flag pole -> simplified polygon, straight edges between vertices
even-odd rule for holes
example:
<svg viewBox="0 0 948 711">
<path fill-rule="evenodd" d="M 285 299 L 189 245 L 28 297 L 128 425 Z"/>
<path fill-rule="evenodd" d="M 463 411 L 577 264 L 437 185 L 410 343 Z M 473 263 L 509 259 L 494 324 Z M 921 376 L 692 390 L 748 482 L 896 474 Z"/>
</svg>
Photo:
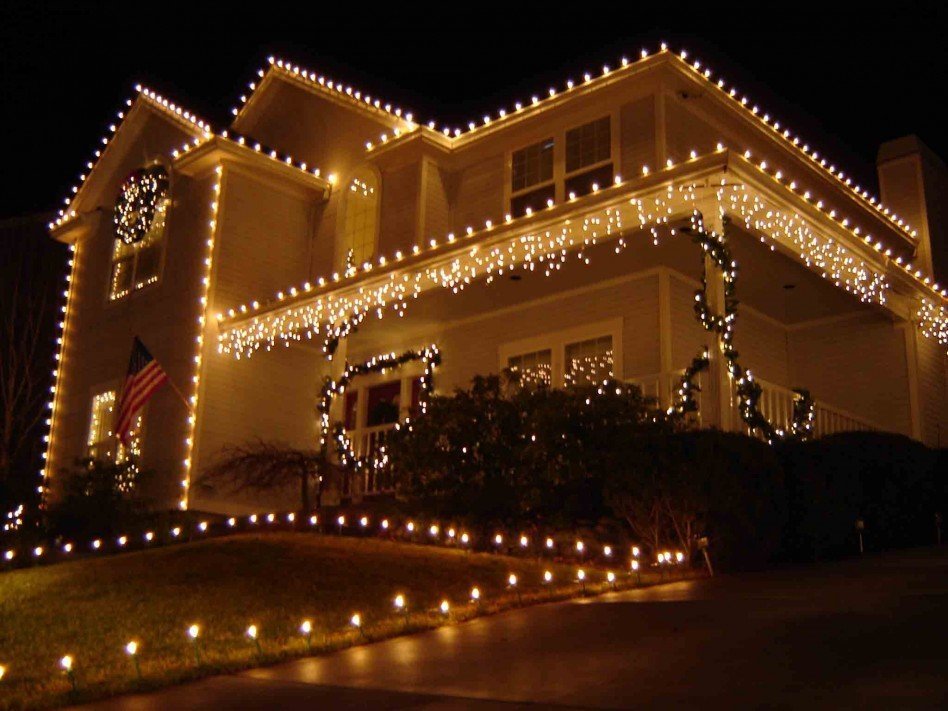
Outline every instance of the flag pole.
<svg viewBox="0 0 948 711">
<path fill-rule="evenodd" d="M 168 383 L 187 409 L 193 414 L 195 414 L 190 402 L 182 392 L 175 384 L 173 380 L 169 377 L 167 377 L 166 382 Z"/>
</svg>

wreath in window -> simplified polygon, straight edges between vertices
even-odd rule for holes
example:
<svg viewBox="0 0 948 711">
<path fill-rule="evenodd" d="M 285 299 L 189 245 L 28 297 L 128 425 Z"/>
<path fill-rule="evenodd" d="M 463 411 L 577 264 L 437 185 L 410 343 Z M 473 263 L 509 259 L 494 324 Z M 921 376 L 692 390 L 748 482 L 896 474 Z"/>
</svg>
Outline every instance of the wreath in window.
<svg viewBox="0 0 948 711">
<path fill-rule="evenodd" d="M 158 165 L 135 170 L 123 183 L 114 208 L 113 217 L 117 239 L 128 245 L 136 244 L 145 238 L 154 223 L 159 208 L 167 198 L 169 186 L 168 174 L 164 167 Z"/>
</svg>

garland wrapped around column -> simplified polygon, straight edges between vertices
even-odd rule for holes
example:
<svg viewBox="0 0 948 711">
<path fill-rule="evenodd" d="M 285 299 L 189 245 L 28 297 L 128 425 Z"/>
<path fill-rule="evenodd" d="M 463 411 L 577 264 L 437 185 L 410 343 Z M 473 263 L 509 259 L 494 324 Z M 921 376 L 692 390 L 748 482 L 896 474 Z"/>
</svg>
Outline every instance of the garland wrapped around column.
<svg viewBox="0 0 948 711">
<path fill-rule="evenodd" d="M 373 460 L 357 457 L 342 425 L 331 426 L 329 416 L 330 408 L 335 397 L 343 395 L 353 378 L 372 373 L 377 373 L 396 368 L 409 362 L 422 361 L 425 365 L 425 370 L 421 378 L 421 392 L 420 403 L 421 413 L 425 412 L 427 401 L 433 386 L 434 369 L 441 363 L 441 355 L 436 345 L 432 345 L 420 350 L 408 350 L 400 354 L 389 354 L 379 355 L 359 364 L 347 364 L 337 382 L 326 376 L 317 405 L 319 415 L 321 432 L 320 445 L 321 452 L 325 456 L 331 434 L 341 465 L 351 469 L 360 470 L 370 466 L 376 469 L 382 468 L 387 463 L 384 455 Z"/>
<path fill-rule="evenodd" d="M 735 385 L 741 418 L 753 434 L 761 434 L 769 443 L 790 438 L 804 440 L 811 436 L 815 417 L 813 400 L 807 390 L 795 390 L 791 427 L 787 431 L 774 427 L 760 410 L 759 405 L 762 389 L 749 370 L 745 370 L 738 361 L 738 352 L 733 344 L 738 301 L 734 297 L 738 272 L 737 266 L 726 244 L 726 231 L 730 220 L 724 216 L 725 234 L 718 235 L 704 231 L 699 222 L 680 231 L 691 235 L 693 240 L 702 247 L 703 254 L 710 257 L 723 274 L 725 310 L 723 314 L 714 314 L 708 305 L 707 289 L 708 283 L 707 265 L 703 258 L 702 287 L 695 292 L 695 314 L 705 330 L 720 335 L 722 352 Z M 710 354 L 707 346 L 701 355 L 695 358 L 682 376 L 672 410 L 684 414 L 698 409 L 695 393 L 701 392 L 695 378 L 710 366 Z"/>
</svg>

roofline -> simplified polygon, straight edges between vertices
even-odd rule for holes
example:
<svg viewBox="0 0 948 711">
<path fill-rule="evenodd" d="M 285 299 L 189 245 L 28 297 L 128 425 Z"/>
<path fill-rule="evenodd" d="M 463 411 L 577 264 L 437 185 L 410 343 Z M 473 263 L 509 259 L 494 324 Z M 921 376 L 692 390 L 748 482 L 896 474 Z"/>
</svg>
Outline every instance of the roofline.
<svg viewBox="0 0 948 711">
<path fill-rule="evenodd" d="M 399 252 L 392 258 L 381 257 L 378 267 L 363 268 L 348 276 L 317 280 L 316 287 L 309 283 L 288 289 L 289 293 L 279 292 L 276 300 L 261 305 L 258 301 L 236 307 L 220 319 L 222 334 L 248 324 L 259 318 L 301 305 L 312 300 L 357 288 L 366 289 L 369 284 L 396 272 L 421 268 L 427 263 L 465 254 L 475 245 L 480 249 L 489 249 L 493 243 L 508 240 L 512 231 L 542 231 L 546 225 L 568 218 L 581 206 L 586 210 L 593 210 L 621 200 L 628 191 L 643 192 L 684 180 L 696 180 L 718 173 L 730 174 L 753 184 L 755 189 L 805 215 L 808 220 L 836 239 L 843 240 L 845 248 L 884 274 L 900 274 L 900 284 L 912 284 L 913 289 L 943 304 L 948 302 L 944 294 L 912 272 L 912 268 L 859 236 L 845 219 L 828 213 L 799 192 L 795 185 L 767 171 L 766 167 L 752 163 L 741 155 L 722 148 L 716 152 L 656 171 L 648 171 L 632 180 L 608 187 L 588 196 L 554 206 L 495 226 L 489 220 L 482 231 L 470 229 L 460 240 L 452 234 L 448 235 L 447 244 L 434 242 L 422 252 L 417 246 L 415 254 L 404 256 Z"/>
<path fill-rule="evenodd" d="M 52 232 L 79 215 L 75 207 L 80 199 L 89 180 L 117 138 L 134 114 L 136 115 L 142 110 L 148 109 L 172 119 L 196 137 L 209 136 L 212 132 L 211 125 L 189 111 L 142 85 L 135 85 L 135 97 L 127 99 L 125 103 L 127 108 L 117 113 L 118 123 L 109 124 L 109 133 L 100 140 L 103 147 L 96 150 L 93 155 L 93 159 L 87 163 L 87 171 L 79 175 L 79 183 L 71 188 L 71 196 L 65 199 L 65 206 L 49 224 L 49 228 Z"/>
</svg>

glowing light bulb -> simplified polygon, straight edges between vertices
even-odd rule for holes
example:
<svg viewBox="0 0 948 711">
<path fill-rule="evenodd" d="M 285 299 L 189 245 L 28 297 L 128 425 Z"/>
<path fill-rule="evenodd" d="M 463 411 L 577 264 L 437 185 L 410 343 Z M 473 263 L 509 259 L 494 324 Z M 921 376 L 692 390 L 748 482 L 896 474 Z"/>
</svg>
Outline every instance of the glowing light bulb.
<svg viewBox="0 0 948 711">
<path fill-rule="evenodd" d="M 518 579 L 516 575 L 512 573 L 508 576 L 508 585 L 511 587 L 515 587 L 517 584 Z"/>
<path fill-rule="evenodd" d="M 362 623 L 361 616 L 359 613 L 354 613 L 350 619 L 350 623 L 353 627 L 360 628 Z"/>
<path fill-rule="evenodd" d="M 446 600 L 442 600 L 440 604 L 440 610 L 442 614 L 447 615 L 450 610 L 450 603 Z"/>
<path fill-rule="evenodd" d="M 405 599 L 402 594 L 398 594 L 394 599 L 394 607 L 399 610 L 404 609 L 405 605 Z"/>
<path fill-rule="evenodd" d="M 577 573 L 577 579 L 580 581 L 584 581 L 586 577 L 586 573 L 583 569 L 579 569 Z"/>
<path fill-rule="evenodd" d="M 192 624 L 188 629 L 187 633 L 189 637 L 193 640 L 195 640 L 199 637 L 200 633 L 200 626 L 197 624 Z"/>
<path fill-rule="evenodd" d="M 300 625 L 299 629 L 302 634 L 307 635 L 311 634 L 313 629 L 312 622 L 307 619 L 302 621 Z"/>
<path fill-rule="evenodd" d="M 137 654 L 138 648 L 138 643 L 135 641 L 129 641 L 125 646 L 125 651 L 129 656 L 133 656 Z"/>
<path fill-rule="evenodd" d="M 553 575 L 551 571 L 547 570 L 545 570 L 543 575 L 543 579 L 545 583 L 549 583 L 553 580 Z"/>
<path fill-rule="evenodd" d="M 74 663 L 73 657 L 70 655 L 64 655 L 60 660 L 60 665 L 64 671 L 68 672 L 71 671 Z"/>
<path fill-rule="evenodd" d="M 258 633 L 258 629 L 256 625 L 252 624 L 247 628 L 246 633 L 247 637 L 253 640 L 257 639 Z"/>
<path fill-rule="evenodd" d="M 476 602 L 480 599 L 481 595 L 479 588 L 475 586 L 471 590 L 470 596 L 472 601 Z"/>
</svg>

